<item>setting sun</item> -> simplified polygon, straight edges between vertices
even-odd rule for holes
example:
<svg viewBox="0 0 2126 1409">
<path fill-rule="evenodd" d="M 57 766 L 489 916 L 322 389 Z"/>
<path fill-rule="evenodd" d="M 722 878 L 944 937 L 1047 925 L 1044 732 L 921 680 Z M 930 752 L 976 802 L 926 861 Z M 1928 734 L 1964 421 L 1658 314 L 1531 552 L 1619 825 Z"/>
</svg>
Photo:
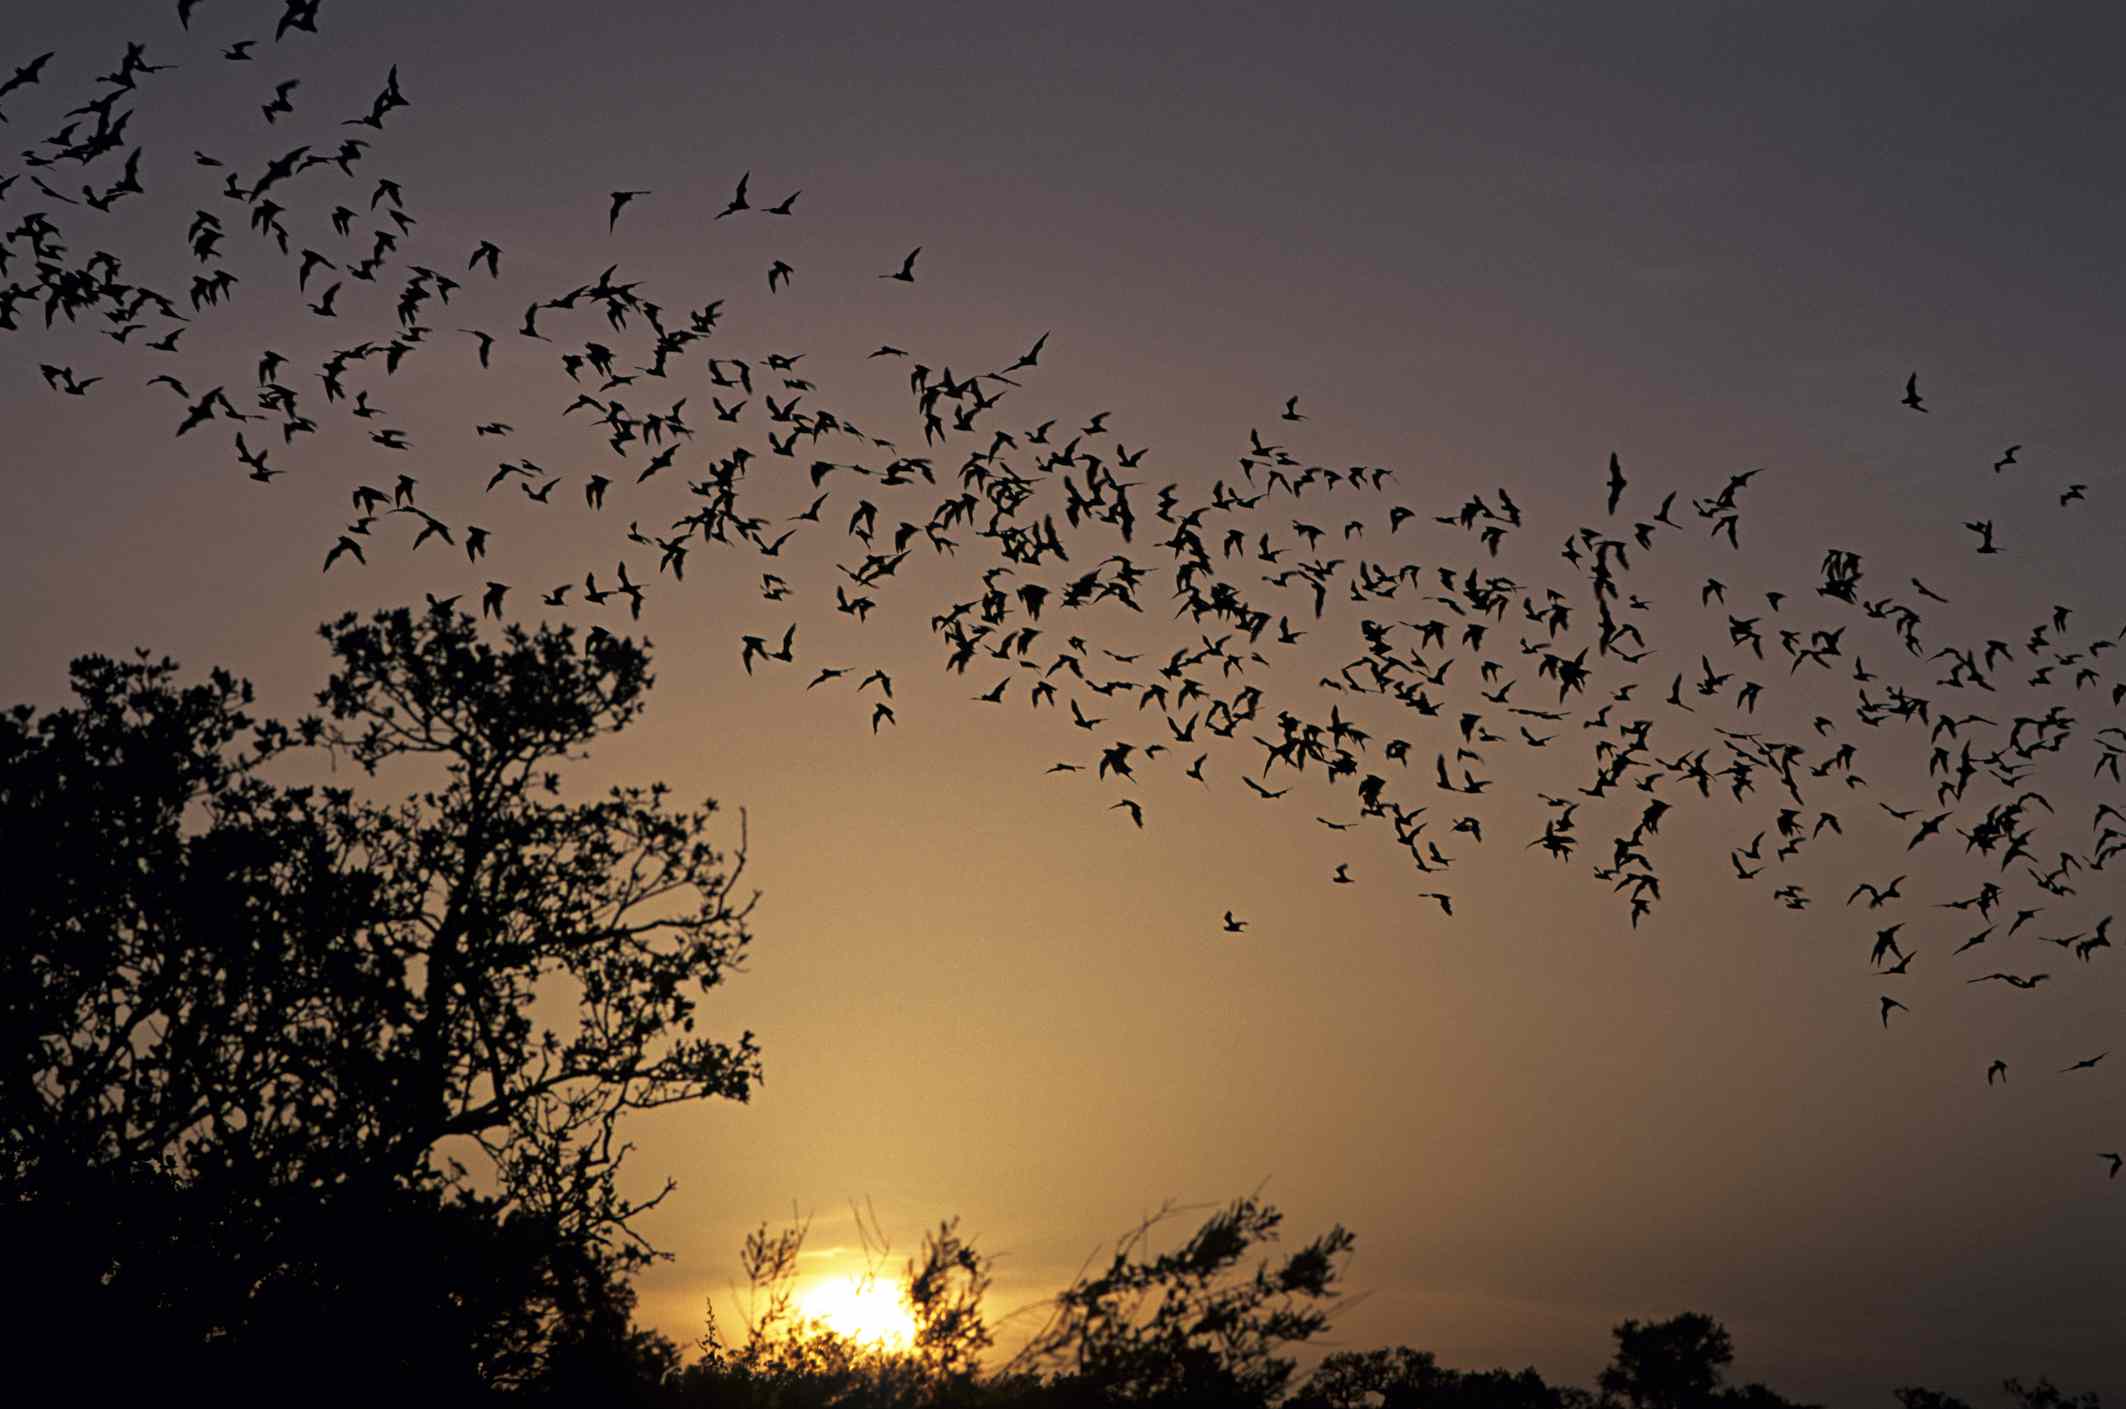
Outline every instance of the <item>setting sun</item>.
<svg viewBox="0 0 2126 1409">
<path fill-rule="evenodd" d="M 911 1347 L 916 1329 L 913 1316 L 899 1289 L 867 1277 L 847 1276 L 817 1282 L 799 1297 L 802 1313 L 851 1341 L 879 1350 L 898 1351 Z"/>
</svg>

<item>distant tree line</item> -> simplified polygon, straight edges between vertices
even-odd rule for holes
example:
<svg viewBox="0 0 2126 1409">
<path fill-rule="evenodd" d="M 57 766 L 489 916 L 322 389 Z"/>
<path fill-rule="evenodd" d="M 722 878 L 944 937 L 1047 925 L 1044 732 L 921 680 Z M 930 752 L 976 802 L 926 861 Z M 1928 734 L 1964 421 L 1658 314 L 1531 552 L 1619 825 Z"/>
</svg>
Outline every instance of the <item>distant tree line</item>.
<svg viewBox="0 0 2126 1409">
<path fill-rule="evenodd" d="M 1626 1320 L 1614 1327 L 1615 1354 L 1592 1388 L 1552 1384 L 1533 1368 L 1467 1371 L 1441 1366 L 1433 1353 L 1404 1347 L 1330 1353 L 1302 1377 L 1292 1352 L 1326 1328 L 1353 1237 L 1339 1226 L 1282 1259 L 1265 1255 L 1282 1222 L 1277 1210 L 1251 1196 L 1214 1211 L 1173 1251 L 1151 1252 L 1151 1235 L 1170 1211 L 1147 1220 L 1118 1243 L 1106 1265 L 1081 1276 L 1049 1302 L 1050 1319 L 1006 1365 L 985 1373 L 980 1359 L 992 1336 L 980 1313 L 990 1264 L 947 1222 L 902 1269 L 907 1304 L 917 1328 L 906 1351 L 871 1350 L 793 1312 L 792 1289 L 803 1227 L 749 1236 L 742 1261 L 758 1314 L 738 1344 L 724 1343 L 711 1313 L 699 1358 L 683 1369 L 637 1380 L 637 1403 L 665 1409 L 957 1409 L 1076 1409 L 1080 1406 L 1144 1406 L 1148 1409 L 1634 1409 L 1816 1409 L 1759 1383 L 1728 1384 L 1733 1338 L 1715 1318 L 1694 1311 L 1655 1321 Z M 2102 1409 L 2096 1394 L 2067 1395 L 2042 1379 L 2030 1387 L 2011 1379 L 2003 1386 L 2010 1409 Z M 1901 1409 L 1973 1409 L 1955 1397 L 1920 1386 L 1895 1391 Z"/>
</svg>

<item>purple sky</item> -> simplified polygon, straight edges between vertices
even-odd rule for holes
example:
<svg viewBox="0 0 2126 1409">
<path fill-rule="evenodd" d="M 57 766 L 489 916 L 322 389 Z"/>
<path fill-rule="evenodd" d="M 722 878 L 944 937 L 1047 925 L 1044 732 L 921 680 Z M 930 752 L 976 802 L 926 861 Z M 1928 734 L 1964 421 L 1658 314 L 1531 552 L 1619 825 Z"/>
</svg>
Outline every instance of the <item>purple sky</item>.
<svg viewBox="0 0 2126 1409">
<path fill-rule="evenodd" d="M 0 100 L 16 148 L 50 134 L 135 38 L 174 70 L 142 79 L 131 131 L 148 194 L 100 215 L 35 192 L 115 179 L 117 162 L 22 169 L 0 222 L 46 210 L 77 257 L 111 248 L 133 279 L 182 292 L 193 211 L 218 215 L 237 295 L 196 320 L 171 358 L 66 327 L 24 305 L 0 391 L 15 470 L 0 479 L 1 652 L 12 699 L 57 702 L 70 656 L 144 647 L 251 675 L 269 708 L 296 714 L 322 675 L 318 621 L 503 579 L 527 622 L 547 587 L 630 562 L 659 676 L 649 718 L 586 765 L 578 782 L 657 777 L 750 814 L 759 940 L 711 1019 L 761 1034 L 769 1075 L 756 1102 L 645 1121 L 636 1159 L 682 1184 L 647 1230 L 678 1257 L 642 1279 L 646 1316 L 685 1342 L 758 1221 L 815 1209 L 814 1247 L 854 1246 L 846 1200 L 869 1196 L 903 1248 L 953 1213 L 1002 1261 L 998 1309 L 1035 1299 L 1165 1197 L 1215 1202 L 1266 1184 L 1297 1238 L 1341 1220 L 1360 1235 L 1337 1344 L 1411 1343 L 1465 1368 L 1503 1363 L 1587 1383 L 1619 1319 L 1706 1310 L 1735 1332 L 1738 1377 L 1853 1404 L 1916 1380 L 1985 1400 L 2007 1374 L 2126 1394 L 2116 1351 L 2126 1193 L 2094 1156 L 2126 1144 L 2121 1065 L 2057 1074 L 2120 1038 L 2119 958 L 2044 947 L 2120 906 L 2113 870 L 2053 896 L 1950 839 L 1905 851 L 1935 801 L 1925 727 L 1859 722 L 1852 657 L 1959 714 L 2074 712 L 2074 737 L 2033 761 L 2058 815 L 2033 814 L 2037 858 L 2091 850 L 2098 728 L 2118 722 L 2115 652 L 2029 688 L 2031 628 L 2074 606 L 2059 652 L 2120 630 L 2121 431 L 2120 19 L 2097 7 L 1874 5 L 805 7 L 324 4 L 319 35 L 271 42 L 276 4 L 205 0 L 187 37 L 167 6 L 85 3 L 15 17 L 0 71 L 56 49 L 41 84 Z M 878 501 L 882 533 L 954 492 L 965 455 L 1055 416 L 1059 441 L 1104 409 L 1097 451 L 1139 450 L 1136 542 L 1073 530 L 1074 573 L 1119 550 L 1150 570 L 1143 611 L 1051 612 L 1029 657 L 1044 671 L 1072 633 L 1143 662 L 1086 670 L 1143 684 L 1170 652 L 1234 628 L 1174 618 L 1159 485 L 1193 505 L 1241 479 L 1251 427 L 1307 464 L 1394 468 L 1381 491 L 1272 497 L 1236 524 L 1285 544 L 1282 563 L 1220 566 L 1309 637 L 1238 676 L 1265 689 L 1264 716 L 1212 748 L 1207 790 L 1138 691 L 1074 694 L 1099 731 L 1026 704 L 1035 671 L 986 657 L 952 675 L 930 617 L 978 594 L 993 542 L 915 554 L 865 624 L 831 610 L 857 500 Z M 785 522 L 814 496 L 799 459 L 768 456 L 762 402 L 719 424 L 705 356 L 764 359 L 802 352 L 807 403 L 921 454 L 904 360 L 865 358 L 882 341 L 960 376 L 1008 365 L 1046 330 L 1040 366 L 936 457 L 941 486 L 912 498 L 839 474 L 821 523 L 779 557 L 697 543 L 677 583 L 623 529 L 665 534 L 709 461 L 749 444 L 748 510 Z M 1600 704 L 1630 680 L 1657 759 L 1719 746 L 1716 723 L 1828 752 L 1851 740 L 1866 787 L 1803 779 L 1845 828 L 1744 885 L 1727 854 L 1773 823 L 1775 780 L 1744 802 L 1669 780 L 1660 905 L 1635 930 L 1595 867 L 1646 796 L 1583 800 L 1573 861 L 1541 860 L 1542 793 L 1589 786 Z M 722 297 L 716 336 L 616 394 L 638 415 L 684 397 L 697 435 L 650 485 L 587 424 L 556 358 L 589 338 L 648 354 L 591 312 L 541 315 L 550 345 L 515 336 L 525 302 L 559 296 L 612 263 L 674 322 Z M 1313 683 L 1366 650 L 1358 622 L 1453 615 L 1416 593 L 1357 605 L 1344 590 L 1359 560 L 1512 575 L 1512 609 L 1455 667 L 1438 720 Z M 1522 595 L 1568 594 L 1574 649 L 1592 641 L 1589 582 L 1557 549 L 1584 524 L 1627 538 L 1673 488 L 1676 518 L 1625 577 L 1653 655 L 1561 706 L 1519 651 Z M 1349 784 L 1279 772 L 1274 802 L 1246 790 L 1277 709 L 1326 722 L 1332 705 L 1375 735 L 1360 771 L 1392 773 L 1455 866 L 1422 876 L 1385 827 L 1360 822 Z M 352 180 L 324 167 L 287 185 L 291 241 L 349 265 L 367 250 L 376 177 L 398 180 L 417 226 L 372 285 L 284 262 L 193 149 L 253 177 L 272 155 L 374 137 Z M 245 426 L 286 478 L 249 483 L 222 425 L 173 441 L 182 403 L 144 379 L 161 370 L 249 405 L 265 348 L 284 352 L 318 436 Z M 332 348 L 388 337 L 409 261 L 464 281 L 405 370 L 349 375 L 386 414 L 365 424 L 322 400 L 316 368 Z M 380 520 L 366 566 L 317 571 L 356 486 L 405 470 L 439 518 L 494 534 L 477 567 Z M 1922 607 L 1925 648 L 2012 643 L 1997 695 L 1941 688 L 1951 663 L 1909 657 L 1891 625 L 1815 594 L 1827 546 L 1864 555 L 1864 593 Z M 1092 773 L 1048 775 L 1118 739 L 1175 748 L 1140 770 L 1141 832 Z M 1871 976 L 1867 948 L 1887 916 L 1843 897 L 1903 872 L 1910 975 Z M 1487 710 L 1481 800 L 1436 791 L 1429 774 L 1464 708 Z M 1935 906 L 1993 876 L 2036 921 L 1951 960 L 1977 922 Z M 1345 560 L 1326 608 L 1257 580 L 1305 557 L 1295 518 Z M 1525 516 L 1496 557 L 1438 516 L 1505 485 Z M 1753 466 L 1734 551 L 1687 507 Z M 504 456 L 564 477 L 548 510 L 483 483 Z M 1789 669 L 1778 629 L 1846 629 L 1835 670 Z M 796 623 L 797 663 L 740 671 L 738 639 Z M 410 104 L 377 132 L 348 128 L 395 63 Z M 1547 722 L 1478 699 L 1480 657 L 1520 682 L 1509 703 L 1571 712 Z M 873 735 L 857 676 L 891 672 L 898 724 Z M 107 378 L 79 400 L 45 386 L 44 362 Z M 1997 969 L 2055 976 L 2031 994 L 1963 980 Z M 812 454 L 879 467 L 893 454 L 845 438 Z M 1717 700 L 1692 694 L 1701 653 L 1736 678 Z M 1767 661 L 1729 639 L 1728 615 L 1759 617 Z M 503 247 L 501 280 L 462 269 L 480 239 Z M 1616 516 L 1603 503 L 1612 450 L 1631 480 Z M 290 77 L 295 112 L 268 126 L 258 109 Z M 618 480 L 601 516 L 580 495 L 593 470 Z M 1975 785 L 1953 827 L 2016 789 Z M 753 211 L 714 220 L 747 170 Z M 610 190 L 647 189 L 607 234 Z M 1994 522 L 2001 553 L 1979 557 L 1969 520 Z M 1766 684 L 1756 715 L 1731 707 L 1744 679 Z M 461 326 L 498 335 L 484 373 Z M 360 213 L 350 241 L 324 218 L 339 201 Z M 878 280 L 921 245 L 915 284 Z M 338 319 L 303 312 L 337 278 Z M 1695 716 L 1661 705 L 1676 671 Z M 1929 414 L 1898 404 L 1916 369 Z M 407 428 L 405 455 L 360 432 Z"/>
</svg>

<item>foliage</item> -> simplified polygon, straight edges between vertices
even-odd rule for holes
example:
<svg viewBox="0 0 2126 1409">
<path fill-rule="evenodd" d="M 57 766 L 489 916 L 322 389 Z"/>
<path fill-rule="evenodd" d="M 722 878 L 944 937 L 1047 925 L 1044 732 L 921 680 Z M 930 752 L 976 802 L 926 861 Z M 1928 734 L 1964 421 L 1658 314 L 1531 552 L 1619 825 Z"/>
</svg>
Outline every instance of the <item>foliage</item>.
<svg viewBox="0 0 2126 1409">
<path fill-rule="evenodd" d="M 2101 1397 L 2093 1391 L 2076 1395 L 2061 1390 L 2043 1376 L 2027 1387 L 2018 1377 L 2003 1381 L 2003 1389 L 2015 1409 L 2101 1409 Z M 1954 1396 L 1921 1386 L 1906 1386 L 1895 1389 L 1894 1394 L 1902 1409 L 1973 1409 L 1968 1403 Z"/>
<path fill-rule="evenodd" d="M 1698 1313 L 1686 1313 L 1665 1321 L 1648 1323 L 1627 1319 L 1614 1329 L 1617 1346 L 1614 1362 L 1599 1376 L 1600 1389 L 1606 1398 L 1622 1398 L 1635 1409 L 1690 1409 L 1710 1402 L 1733 1358 L 1732 1340 L 1725 1328 L 1711 1318 Z"/>
<path fill-rule="evenodd" d="M 901 1286 L 914 1326 L 910 1345 L 899 1350 L 860 1344 L 797 1311 L 795 1294 L 799 1258 L 810 1220 L 795 1220 L 774 1233 L 764 1224 L 746 1237 L 740 1262 L 747 1279 L 746 1334 L 739 1344 L 725 1344 L 718 1330 L 713 1303 L 707 1307 L 701 1359 L 671 1382 L 676 1401 L 796 1409 L 800 1406 L 936 1406 L 960 1404 L 995 1393 L 995 1385 L 981 1382 L 981 1354 L 993 1341 L 981 1307 L 991 1284 L 991 1262 L 960 1234 L 956 1220 L 947 1220 L 925 1237 L 920 1254 L 903 1264 Z M 875 1220 L 858 1211 L 857 1224 L 868 1263 L 860 1281 L 866 1289 L 877 1284 L 889 1247 Z"/>
<path fill-rule="evenodd" d="M 1968 1403 L 1954 1396 L 1920 1386 L 1898 1387 L 1893 1393 L 1902 1409 L 1973 1409 Z"/>
<path fill-rule="evenodd" d="M 2020 1379 L 2012 1378 L 2005 1381 L 2003 1387 L 2018 1409 L 2101 1409 L 2101 1399 L 2095 1392 L 2087 1392 L 2077 1395 L 2060 1390 L 2046 1378 L 2040 1377 L 2033 1385 L 2025 1386 Z"/>
<path fill-rule="evenodd" d="M 625 1113 L 716 1096 L 744 1100 L 759 1072 L 751 1034 L 729 1044 L 694 1035 L 698 998 L 742 964 L 751 901 L 737 897 L 745 847 L 728 857 L 706 839 L 714 807 L 674 811 L 661 784 L 565 803 L 556 767 L 637 718 L 651 682 L 644 648 L 608 635 L 508 628 L 499 647 L 444 607 L 342 618 L 321 629 L 335 663 L 314 715 L 291 725 L 251 718 L 252 690 L 225 671 L 186 685 L 170 660 L 83 658 L 72 666 L 74 705 L 41 713 L 22 705 L 0 720 L 0 844 L 18 867 L 1 903 L 13 941 L 0 960 L 0 1171 L 13 1243 L 50 1270 L 50 1330 L 141 1319 L 171 1345 L 263 1356 L 299 1312 L 307 1329 L 431 1317 L 435 1352 L 485 1384 L 523 1383 L 557 1347 L 600 1323 L 655 1362 L 658 1350 L 627 1333 L 624 1275 L 656 1255 L 632 1224 L 667 1191 L 634 1199 L 620 1187 Z M 425 785 L 390 805 L 364 801 L 348 786 L 276 779 L 324 772 L 344 757 L 371 776 L 411 768 Z"/>
<path fill-rule="evenodd" d="M 1811 1406 L 1797 1406 L 1760 1383 L 1724 1387 L 1725 1369 L 1733 1360 L 1733 1340 L 1724 1325 L 1703 1313 L 1686 1312 L 1664 1321 L 1642 1323 L 1628 1318 L 1612 1330 L 1618 1346 L 1612 1363 L 1597 1379 L 1604 1402 L 1613 1403 L 1620 1398 L 1635 1409 L 1707 1409 L 1716 1405 L 1737 1409 L 1815 1409 Z"/>
<path fill-rule="evenodd" d="M 903 1264 L 902 1285 L 916 1326 L 912 1345 L 901 1352 L 859 1346 L 794 1311 L 794 1280 L 807 1223 L 749 1234 L 741 1258 L 748 1282 L 747 1335 L 734 1346 L 722 1342 L 711 1310 L 702 1360 L 673 1379 L 667 1402 L 677 1405 L 742 1405 L 757 1409 L 940 1409 L 944 1406 L 1269 1405 L 1283 1399 L 1294 1365 L 1274 1352 L 1322 1330 L 1350 1235 L 1339 1227 L 1275 1264 L 1242 1268 L 1252 1248 L 1274 1239 L 1282 1218 L 1277 1210 L 1249 1197 L 1213 1212 L 1178 1250 L 1153 1256 L 1147 1249 L 1152 1233 L 1173 1211 L 1165 1208 L 1118 1242 L 1104 1271 L 1080 1278 L 1050 1301 L 1053 1315 L 1022 1351 L 999 1371 L 985 1373 L 980 1356 L 993 1340 L 981 1307 L 992 1280 L 991 1262 L 947 1220 L 926 1236 L 920 1254 Z"/>
<path fill-rule="evenodd" d="M 1276 1353 L 1281 1347 L 1304 1342 L 1326 1328 L 1344 1259 L 1356 1240 L 1339 1225 L 1274 1265 L 1266 1258 L 1248 1273 L 1241 1266 L 1255 1245 L 1275 1241 L 1283 1216 L 1277 1209 L 1249 1196 L 1212 1213 L 1177 1251 L 1147 1255 L 1149 1236 L 1173 1211 L 1163 1208 L 1118 1243 L 1103 1273 L 1082 1278 L 1055 1297 L 1055 1315 L 1014 1361 L 1014 1366 L 1048 1371 L 1091 1403 L 1265 1405 L 1278 1402 L 1287 1388 L 1296 1363 Z"/>
<path fill-rule="evenodd" d="M 1165 1208 L 1120 1240 L 1105 1266 L 1054 1296 L 1049 1323 L 999 1372 L 983 1372 L 978 1351 L 990 1341 L 980 1317 L 980 1291 L 989 1285 L 989 1262 L 944 1223 L 903 1271 L 912 1306 L 944 1267 L 963 1277 L 954 1324 L 969 1332 L 955 1358 L 858 1346 L 794 1311 L 796 1268 L 808 1226 L 799 1220 L 772 1234 L 765 1225 L 747 1237 L 742 1259 L 748 1277 L 747 1336 L 737 1346 L 722 1343 L 711 1311 L 702 1360 L 671 1378 L 656 1402 L 676 1409 L 732 1405 L 755 1409 L 1064 1409 L 1120 1405 L 1208 1405 L 1294 1409 L 1600 1409 L 1602 1405 L 1667 1403 L 1686 1409 L 1809 1409 L 1756 1382 L 1735 1388 L 1721 1383 L 1734 1351 L 1726 1327 L 1701 1313 L 1616 1326 L 1617 1350 L 1596 1391 L 1547 1383 L 1534 1369 L 1465 1371 L 1442 1367 L 1432 1353 L 1407 1347 L 1330 1353 L 1295 1386 L 1292 1363 L 1275 1352 L 1322 1331 L 1351 1236 L 1339 1227 L 1282 1261 L 1243 1268 L 1251 1250 L 1275 1237 L 1278 1212 L 1250 1197 L 1216 1210 L 1176 1251 L 1149 1252 L 1151 1234 L 1173 1211 Z M 2067 1400 L 2045 1384 L 2028 1393 L 2010 1381 L 2019 1409 L 2100 1409 L 2093 1399 Z M 1956 1401 L 1921 1390 L 1904 1390 L 1905 1409 L 1960 1409 Z"/>
<path fill-rule="evenodd" d="M 1465 1372 L 1439 1366 L 1433 1353 L 1400 1346 L 1364 1352 L 1339 1352 L 1326 1357 L 1296 1395 L 1288 1401 L 1288 1409 L 1472 1409 L 1591 1409 L 1595 1396 L 1584 1390 L 1548 1385 L 1532 1367 L 1514 1373 L 1503 1369 Z"/>
</svg>

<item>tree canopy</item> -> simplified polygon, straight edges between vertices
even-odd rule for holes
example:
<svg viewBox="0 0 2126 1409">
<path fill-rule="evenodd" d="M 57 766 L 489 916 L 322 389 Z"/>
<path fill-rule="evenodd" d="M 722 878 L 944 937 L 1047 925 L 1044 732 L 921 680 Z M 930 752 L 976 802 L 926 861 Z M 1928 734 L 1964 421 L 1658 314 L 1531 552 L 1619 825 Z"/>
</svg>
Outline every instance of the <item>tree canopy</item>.
<svg viewBox="0 0 2126 1409">
<path fill-rule="evenodd" d="M 253 718 L 251 687 L 224 670 L 187 684 L 169 659 L 85 657 L 72 665 L 73 704 L 43 712 L 20 705 L 0 721 L 0 843 L 16 865 L 3 902 L 13 940 L 0 959 L 0 1164 L 16 1248 L 43 1254 L 51 1330 L 131 1319 L 186 1353 L 218 1345 L 262 1365 L 292 1316 L 388 1319 L 432 1330 L 386 1340 L 380 1361 L 458 1362 L 468 1379 L 505 1384 L 534 1374 L 559 1342 L 625 1303 L 620 1277 L 657 1255 L 634 1224 L 674 1186 L 636 1193 L 621 1182 L 627 1113 L 715 1097 L 744 1100 L 761 1073 L 751 1032 L 727 1042 L 696 1033 L 698 1003 L 744 960 L 753 897 L 739 893 L 746 852 L 711 843 L 715 804 L 676 809 L 661 783 L 568 801 L 560 770 L 640 715 L 651 682 L 646 647 L 608 634 L 510 627 L 489 642 L 468 617 L 440 606 L 342 618 L 321 628 L 334 663 L 314 714 L 291 723 Z M 410 789 L 385 802 L 329 779 L 345 762 Z"/>
</svg>

